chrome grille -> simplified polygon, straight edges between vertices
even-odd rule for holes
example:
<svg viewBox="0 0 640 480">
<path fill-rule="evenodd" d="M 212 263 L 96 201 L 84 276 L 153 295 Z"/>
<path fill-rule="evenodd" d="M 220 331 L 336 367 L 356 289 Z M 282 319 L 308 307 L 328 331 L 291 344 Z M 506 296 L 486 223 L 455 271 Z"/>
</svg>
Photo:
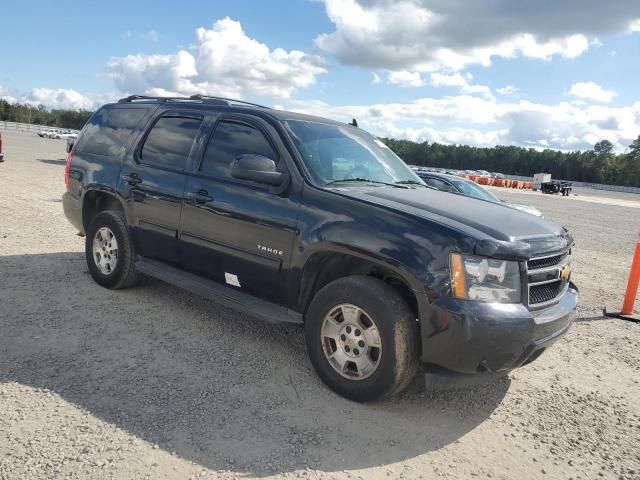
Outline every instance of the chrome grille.
<svg viewBox="0 0 640 480">
<path fill-rule="evenodd" d="M 568 287 L 569 278 L 563 278 L 563 273 L 570 265 L 571 258 L 569 250 L 567 252 L 532 258 L 527 261 L 528 302 L 531 308 L 540 308 L 557 302 L 561 296 L 565 293 Z"/>
<path fill-rule="evenodd" d="M 563 283 L 560 279 L 551 283 L 539 285 L 530 286 L 529 293 L 529 302 L 533 305 L 543 303 L 555 299 L 562 291 L 563 287 Z"/>
<path fill-rule="evenodd" d="M 561 254 L 557 255 L 531 259 L 527 262 L 527 266 L 529 270 L 533 270 L 550 267 L 558 264 L 564 258 L 566 254 Z"/>
</svg>

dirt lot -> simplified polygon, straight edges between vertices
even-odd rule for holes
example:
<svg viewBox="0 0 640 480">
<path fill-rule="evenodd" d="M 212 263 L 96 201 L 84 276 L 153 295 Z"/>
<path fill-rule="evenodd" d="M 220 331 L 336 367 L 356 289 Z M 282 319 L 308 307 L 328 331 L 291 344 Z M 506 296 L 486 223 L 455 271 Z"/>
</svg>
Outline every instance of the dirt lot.
<svg viewBox="0 0 640 480">
<path fill-rule="evenodd" d="M 95 284 L 88 274 L 83 255 L 83 242 L 63 216 L 60 199 L 63 190 L 64 142 L 4 131 L 6 162 L 0 165 L 0 479 L 103 478 L 245 478 L 249 477 L 386 479 L 391 478 L 574 478 L 640 478 L 640 325 L 600 318 L 601 306 L 620 307 L 635 237 L 640 231 L 640 197 L 591 192 L 566 198 L 508 191 L 499 193 L 503 198 L 535 205 L 550 219 L 567 226 L 576 239 L 574 277 L 582 292 L 579 320 L 565 339 L 533 363 L 498 383 L 459 391 L 427 391 L 419 378 L 407 394 L 396 401 L 361 405 L 340 398 L 322 385 L 308 362 L 300 329 L 267 325 L 149 278 L 130 290 L 108 291 Z"/>
</svg>

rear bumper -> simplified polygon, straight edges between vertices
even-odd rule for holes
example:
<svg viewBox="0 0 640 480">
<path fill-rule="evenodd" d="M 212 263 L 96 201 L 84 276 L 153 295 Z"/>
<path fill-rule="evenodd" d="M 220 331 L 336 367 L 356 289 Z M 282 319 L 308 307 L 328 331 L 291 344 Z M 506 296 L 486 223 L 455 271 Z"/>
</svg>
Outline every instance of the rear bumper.
<svg viewBox="0 0 640 480">
<path fill-rule="evenodd" d="M 69 221 L 81 234 L 85 234 L 84 226 L 82 219 L 82 205 L 80 199 L 74 196 L 69 192 L 65 192 L 62 197 L 62 202 L 63 208 L 65 215 Z"/>
<path fill-rule="evenodd" d="M 433 303 L 430 318 L 422 322 L 422 356 L 423 362 L 458 373 L 477 373 L 491 371 L 503 371 L 513 369 L 533 361 L 547 348 L 567 333 L 574 319 L 578 298 L 577 288 L 572 284 L 557 304 L 540 310 L 530 311 L 522 305 L 493 304 L 460 300 L 452 298 L 442 298 Z"/>
</svg>

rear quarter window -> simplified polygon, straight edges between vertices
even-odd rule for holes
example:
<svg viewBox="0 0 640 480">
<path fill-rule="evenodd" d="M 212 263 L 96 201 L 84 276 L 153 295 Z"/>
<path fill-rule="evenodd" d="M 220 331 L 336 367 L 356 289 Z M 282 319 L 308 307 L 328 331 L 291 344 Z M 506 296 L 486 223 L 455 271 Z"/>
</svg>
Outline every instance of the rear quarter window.
<svg viewBox="0 0 640 480">
<path fill-rule="evenodd" d="M 83 130 L 75 150 L 79 152 L 110 157 L 118 157 L 122 155 L 128 144 L 132 133 L 150 109 L 139 107 L 103 107 L 92 116 Z"/>
</svg>

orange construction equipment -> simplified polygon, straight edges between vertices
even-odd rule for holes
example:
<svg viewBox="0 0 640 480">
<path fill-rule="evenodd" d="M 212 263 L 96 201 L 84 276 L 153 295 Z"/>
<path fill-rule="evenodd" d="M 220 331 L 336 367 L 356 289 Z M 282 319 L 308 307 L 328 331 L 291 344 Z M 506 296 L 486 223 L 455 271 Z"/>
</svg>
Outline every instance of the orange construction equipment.
<svg viewBox="0 0 640 480">
<path fill-rule="evenodd" d="M 630 271 L 626 290 L 621 312 L 607 312 L 605 307 L 603 311 L 605 316 L 628 320 L 636 322 L 640 322 L 640 316 L 638 315 L 634 316 L 634 305 L 636 298 L 640 281 L 640 234 L 636 242 L 635 252 Z"/>
</svg>

